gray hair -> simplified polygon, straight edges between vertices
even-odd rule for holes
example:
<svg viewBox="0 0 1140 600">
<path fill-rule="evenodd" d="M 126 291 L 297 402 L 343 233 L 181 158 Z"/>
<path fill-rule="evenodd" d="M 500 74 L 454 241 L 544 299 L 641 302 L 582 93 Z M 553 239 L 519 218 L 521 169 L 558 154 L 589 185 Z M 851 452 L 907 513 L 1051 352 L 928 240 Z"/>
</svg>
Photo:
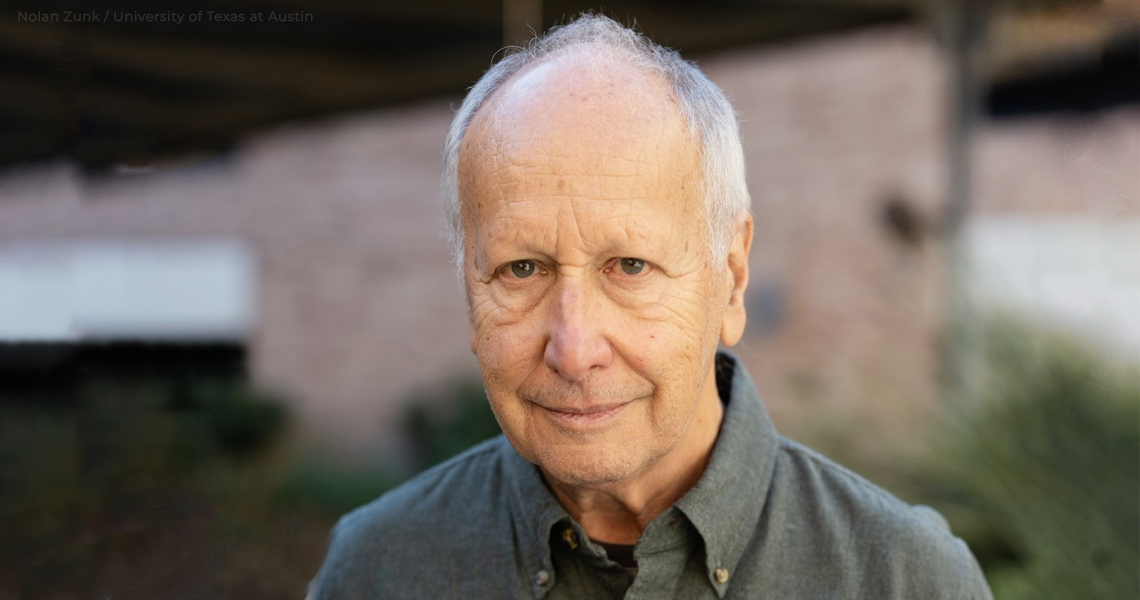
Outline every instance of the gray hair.
<svg viewBox="0 0 1140 600">
<path fill-rule="evenodd" d="M 444 147 L 442 189 L 450 244 L 456 265 L 462 274 L 464 255 L 464 232 L 460 207 L 458 173 L 460 148 L 467 129 L 474 115 L 500 86 L 526 66 L 539 62 L 569 48 L 585 44 L 597 44 L 620 52 L 636 67 L 660 77 L 671 86 L 676 101 L 689 126 L 690 134 L 699 143 L 703 164 L 704 191 L 710 251 L 717 263 L 726 257 L 740 219 L 750 210 L 750 197 L 747 189 L 742 147 L 735 111 L 721 89 L 705 76 L 695 64 L 685 60 L 674 50 L 657 45 L 642 35 L 604 16 L 586 14 L 569 24 L 554 28 L 528 45 L 511 53 L 489 69 L 471 89 L 453 119 Z"/>
</svg>

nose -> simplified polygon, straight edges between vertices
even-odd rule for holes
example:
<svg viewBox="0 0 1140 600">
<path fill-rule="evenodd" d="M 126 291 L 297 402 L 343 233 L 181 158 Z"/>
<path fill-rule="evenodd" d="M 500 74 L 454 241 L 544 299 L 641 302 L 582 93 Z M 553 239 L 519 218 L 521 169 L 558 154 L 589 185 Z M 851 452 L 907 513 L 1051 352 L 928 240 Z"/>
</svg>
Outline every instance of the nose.
<svg viewBox="0 0 1140 600">
<path fill-rule="evenodd" d="M 567 381 L 578 382 L 585 378 L 595 369 L 603 369 L 609 366 L 613 359 L 613 350 L 604 333 L 604 324 L 599 311 L 592 304 L 582 282 L 560 282 L 558 291 L 550 306 L 549 329 L 544 356 L 546 366 Z"/>
</svg>

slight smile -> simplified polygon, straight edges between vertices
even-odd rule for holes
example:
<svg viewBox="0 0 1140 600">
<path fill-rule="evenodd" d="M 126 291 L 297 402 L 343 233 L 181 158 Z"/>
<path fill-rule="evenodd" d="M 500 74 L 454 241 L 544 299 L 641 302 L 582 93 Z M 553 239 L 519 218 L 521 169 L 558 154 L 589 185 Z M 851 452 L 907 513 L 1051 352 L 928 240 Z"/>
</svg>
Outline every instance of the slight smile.
<svg viewBox="0 0 1140 600">
<path fill-rule="evenodd" d="M 631 401 L 579 408 L 575 407 L 564 407 L 554 408 L 538 405 L 556 424 L 562 428 L 571 430 L 584 431 L 605 427 L 613 420 L 627 407 L 635 401 Z"/>
</svg>

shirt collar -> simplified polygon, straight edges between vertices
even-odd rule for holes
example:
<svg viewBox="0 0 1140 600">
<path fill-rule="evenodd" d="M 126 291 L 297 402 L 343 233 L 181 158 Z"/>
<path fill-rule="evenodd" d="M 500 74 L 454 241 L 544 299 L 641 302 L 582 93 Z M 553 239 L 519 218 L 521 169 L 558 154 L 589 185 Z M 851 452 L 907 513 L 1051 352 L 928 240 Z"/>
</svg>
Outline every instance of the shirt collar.
<svg viewBox="0 0 1140 600">
<path fill-rule="evenodd" d="M 771 479 L 779 443 L 777 434 L 763 406 L 754 383 L 736 358 L 726 353 L 716 355 L 716 376 L 721 399 L 726 405 L 720 431 L 706 470 L 699 482 L 669 510 L 654 520 L 673 519 L 677 509 L 691 522 L 705 544 L 707 575 L 718 596 L 722 597 L 759 521 Z M 504 475 L 509 484 L 512 519 L 516 526 L 515 535 L 535 598 L 542 599 L 555 583 L 550 544 L 552 527 L 564 521 L 579 528 L 546 485 L 537 467 L 520 456 L 505 439 L 501 438 Z"/>
</svg>

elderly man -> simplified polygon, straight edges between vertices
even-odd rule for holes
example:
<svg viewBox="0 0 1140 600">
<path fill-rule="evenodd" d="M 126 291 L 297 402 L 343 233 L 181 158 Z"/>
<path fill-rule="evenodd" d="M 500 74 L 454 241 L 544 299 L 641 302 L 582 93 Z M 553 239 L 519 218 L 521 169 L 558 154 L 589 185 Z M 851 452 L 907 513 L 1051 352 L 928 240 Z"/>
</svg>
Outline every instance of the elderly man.
<svg viewBox="0 0 1140 600">
<path fill-rule="evenodd" d="M 776 433 L 744 368 L 716 347 L 736 344 L 745 329 L 744 298 L 753 225 L 737 124 L 727 98 L 694 65 L 604 17 L 587 16 L 552 32 L 492 67 L 472 89 L 454 120 L 445 151 L 444 195 L 469 306 L 471 346 L 479 361 L 490 403 L 505 434 L 450 460 L 342 519 L 313 590 L 316 598 L 772 598 L 965 599 L 990 597 L 975 560 L 934 511 L 904 504 L 856 475 Z"/>
</svg>

